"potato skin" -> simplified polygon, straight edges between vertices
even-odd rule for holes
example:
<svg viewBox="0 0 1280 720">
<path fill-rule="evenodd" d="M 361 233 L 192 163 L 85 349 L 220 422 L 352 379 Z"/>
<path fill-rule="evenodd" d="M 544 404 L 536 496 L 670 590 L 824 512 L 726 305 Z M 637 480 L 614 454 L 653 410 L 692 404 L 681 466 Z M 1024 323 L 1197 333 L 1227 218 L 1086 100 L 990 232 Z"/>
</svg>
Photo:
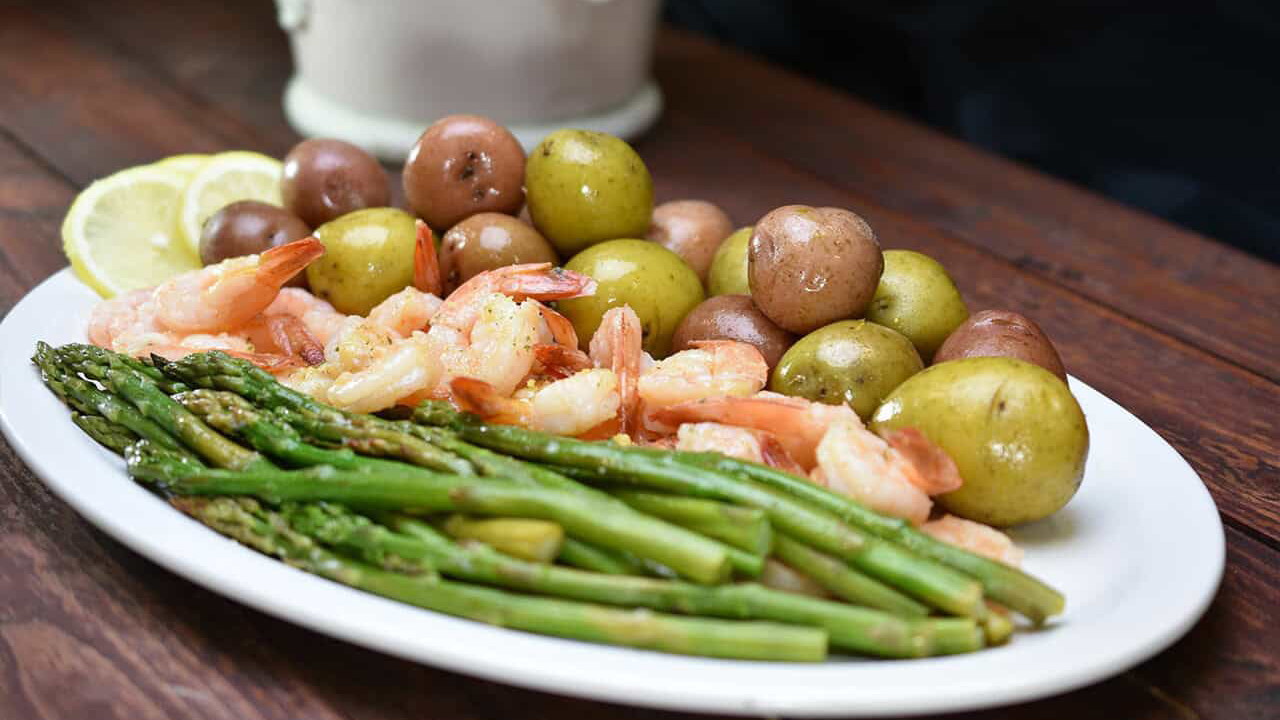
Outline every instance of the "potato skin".
<svg viewBox="0 0 1280 720">
<path fill-rule="evenodd" d="M 1009 357 L 972 357 L 940 363 L 913 376 L 888 395 L 873 415 L 868 425 L 874 431 L 915 427 L 953 458 L 965 483 L 960 489 L 935 498 L 945 510 L 971 520 L 1001 527 L 1036 521 L 1056 512 L 1072 498 L 1082 480 L 1090 437 L 1082 409 L 1065 384 L 1041 367 Z"/>
<path fill-rule="evenodd" d="M 672 351 L 677 352 L 690 348 L 693 342 L 701 340 L 732 340 L 752 345 L 759 350 L 770 368 L 774 367 L 795 340 L 795 336 L 778 327 L 763 314 L 747 295 L 722 295 L 709 298 L 697 306 L 688 314 L 677 328 L 672 338 Z"/>
<path fill-rule="evenodd" d="M 380 302 L 412 283 L 416 234 L 414 218 L 401 210 L 390 208 L 370 208 L 350 213 L 317 228 L 314 234 L 325 246 L 326 253 L 306 268 L 306 276 L 312 291 L 316 296 L 331 302 L 341 313 L 365 315 Z"/>
<path fill-rule="evenodd" d="M 212 265 L 229 258 L 255 254 L 306 237 L 311 231 L 304 222 L 286 209 L 258 201 L 246 200 L 229 204 L 218 211 L 208 219 L 203 227 L 199 247 L 200 260 L 205 265 Z M 307 287 L 305 272 L 299 272 L 287 285 L 293 287 Z"/>
<path fill-rule="evenodd" d="M 284 157 L 281 189 L 284 206 L 310 226 L 316 227 L 351 212 L 365 208 L 388 206 L 391 198 L 389 179 L 382 167 L 372 155 L 353 144 L 330 138 L 312 138 L 299 143 Z"/>
<path fill-rule="evenodd" d="M 769 389 L 775 392 L 830 404 L 846 403 L 864 420 L 870 416 L 884 397 L 906 380 L 922 370 L 923 364 L 913 345 L 906 337 L 891 329 L 865 320 L 848 320 L 830 324 L 801 338 L 786 352 L 771 373 Z"/>
<path fill-rule="evenodd" d="M 665 202 L 655 208 L 647 237 L 681 256 L 705 283 L 713 259 L 720 245 L 734 230 L 732 221 L 724 211 L 712 203 L 701 200 L 688 199 Z"/>
<path fill-rule="evenodd" d="M 713 257 L 706 280 L 707 294 L 712 296 L 736 294 L 749 295 L 750 289 L 747 273 L 748 259 L 748 245 L 754 230 L 753 225 L 737 229 L 721 242 Z"/>
<path fill-rule="evenodd" d="M 928 362 L 946 339 L 968 316 L 968 309 L 955 284 L 941 264 L 927 255 L 909 250 L 887 250 L 883 252 L 885 267 L 875 294 L 866 312 L 866 319 L 896 330 L 910 339 L 923 359 Z"/>
<path fill-rule="evenodd" d="M 763 312 L 780 327 L 798 334 L 807 333 L 836 321 L 859 317 L 864 313 L 877 288 L 884 266 L 881 248 L 870 226 L 855 213 L 839 208 L 792 205 L 774 209 L 757 223 L 748 248 L 748 274 L 752 297 Z"/>
<path fill-rule="evenodd" d="M 1067 378 L 1065 368 L 1055 347 L 1040 327 L 1027 317 L 1015 312 L 999 310 L 986 310 L 975 314 L 953 331 L 934 355 L 933 364 L 969 357 L 1010 357 L 1037 365 L 1049 371 L 1065 382 Z"/>
<path fill-rule="evenodd" d="M 499 213 L 480 213 L 471 216 L 453 226 L 442 238 L 439 254 L 439 261 L 446 292 L 451 292 L 464 282 L 481 272 L 513 264 L 545 262 L 559 264 L 559 259 L 551 245 L 530 225 L 510 215 Z"/>
<path fill-rule="evenodd" d="M 406 200 L 414 212 L 432 227 L 442 231 L 471 215 L 482 212 L 518 213 L 525 200 L 523 184 L 526 162 L 523 147 L 505 127 L 486 117 L 473 115 L 451 115 L 438 120 L 425 130 L 411 150 L 404 166 L 402 178 Z"/>
<path fill-rule="evenodd" d="M 633 148 L 621 139 L 605 133 L 583 130 L 563 129 L 552 133 L 542 140 L 529 156 L 524 177 L 530 216 L 534 225 L 562 256 L 567 258 L 597 243 L 611 240 L 643 237 L 649 228 L 653 212 L 653 182 L 645 164 Z"/>
</svg>

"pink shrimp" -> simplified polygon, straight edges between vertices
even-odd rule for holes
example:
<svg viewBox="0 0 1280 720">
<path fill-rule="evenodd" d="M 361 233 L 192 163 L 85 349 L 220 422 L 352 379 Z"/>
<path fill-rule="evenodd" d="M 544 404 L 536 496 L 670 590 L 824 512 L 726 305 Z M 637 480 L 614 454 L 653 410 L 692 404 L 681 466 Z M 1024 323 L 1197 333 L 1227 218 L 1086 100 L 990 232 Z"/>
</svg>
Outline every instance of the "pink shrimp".
<svg viewBox="0 0 1280 720">
<path fill-rule="evenodd" d="M 675 353 L 643 370 L 637 384 L 643 415 L 642 422 L 646 430 L 663 434 L 674 432 L 679 422 L 669 422 L 661 409 L 708 398 L 747 397 L 760 390 L 767 383 L 768 367 L 758 350 L 753 346 L 738 342 L 718 340 L 695 343 L 693 348 Z M 700 419 L 716 421 L 720 418 L 705 417 Z"/>
<path fill-rule="evenodd" d="M 829 427 L 818 445 L 816 453 L 818 464 L 811 477 L 816 483 L 857 500 L 877 511 L 907 520 L 918 526 L 927 519 L 933 503 L 918 485 L 915 466 L 881 438 L 855 422 L 837 421 Z"/>
<path fill-rule="evenodd" d="M 449 384 L 453 401 L 463 409 L 495 423 L 512 424 L 561 435 L 582 435 L 615 418 L 618 412 L 619 397 L 617 379 L 610 370 L 594 369 L 580 372 L 566 378 L 534 388 L 520 388 L 513 397 L 505 397 L 489 384 L 471 378 L 455 377 Z"/>
<path fill-rule="evenodd" d="M 156 288 L 153 297 L 156 307 L 156 318 L 163 328 L 184 334 L 223 331 L 240 327 L 270 306 L 284 284 L 324 252 L 324 247 L 317 238 L 309 237 L 267 250 L 261 254 L 231 259 L 174 277 Z"/>
<path fill-rule="evenodd" d="M 587 354 L 576 348 L 571 348 L 558 344 L 539 344 L 534 346 L 535 365 L 532 374 L 561 378 L 567 377 L 577 372 L 588 369 L 594 366 Z"/>
<path fill-rule="evenodd" d="M 676 449 L 693 452 L 718 452 L 725 455 L 767 465 L 802 476 L 806 473 L 790 456 L 775 436 L 771 433 L 755 429 L 739 427 L 710 422 L 684 423 L 678 428 Z"/>
<path fill-rule="evenodd" d="M 349 316 L 339 312 L 328 302 L 313 295 L 305 289 L 290 287 L 281 288 L 276 298 L 263 312 L 264 315 L 290 315 L 298 318 L 305 326 L 313 338 L 322 345 L 327 344 L 343 325 Z"/>
<path fill-rule="evenodd" d="M 429 226 L 419 218 L 416 222 L 416 233 L 414 263 L 414 287 L 421 292 L 439 297 L 443 295 L 443 281 L 436 248 L 434 236 Z"/>
<path fill-rule="evenodd" d="M 843 420 L 861 425 L 857 415 L 845 405 L 831 406 L 778 395 L 760 393 L 753 397 L 711 397 L 661 408 L 653 412 L 654 421 L 669 426 L 678 426 L 687 422 L 713 422 L 771 432 L 790 456 L 806 470 L 813 468 L 817 463 L 816 448 L 834 420 Z"/>
<path fill-rule="evenodd" d="M 290 315 L 259 315 L 240 330 L 258 352 L 298 358 L 306 365 L 318 365 L 325 360 L 324 348 L 308 331 L 304 323 L 297 317 Z"/>
<path fill-rule="evenodd" d="M 591 359 L 597 367 L 607 367 L 612 370 L 618 381 L 620 398 L 619 419 L 622 432 L 635 437 L 639 427 L 638 407 L 639 403 L 638 383 L 642 356 L 642 328 L 639 318 L 629 305 L 609 309 L 604 313 L 599 327 L 591 339 L 589 351 Z"/>
<path fill-rule="evenodd" d="M 963 480 L 953 459 L 941 448 L 935 444 L 916 428 L 909 427 L 898 430 L 888 430 L 880 433 L 890 446 L 914 466 L 916 471 L 910 478 L 922 490 L 931 496 L 953 491 L 963 486 Z"/>
<path fill-rule="evenodd" d="M 555 300 L 594 295 L 597 284 L 595 280 L 579 273 L 552 267 L 551 263 L 531 263 L 503 267 L 480 273 L 466 281 L 445 299 L 432 321 L 433 329 L 444 326 L 467 337 L 484 305 L 485 296 L 495 293 L 505 295 L 517 301 L 528 299 Z"/>
<path fill-rule="evenodd" d="M 1015 567 L 1019 566 L 1023 558 L 1023 551 L 1015 545 L 1009 536 L 991 527 L 951 515 L 945 515 L 940 518 L 924 523 L 919 529 L 939 540 L 961 547 L 975 553 Z"/>
</svg>

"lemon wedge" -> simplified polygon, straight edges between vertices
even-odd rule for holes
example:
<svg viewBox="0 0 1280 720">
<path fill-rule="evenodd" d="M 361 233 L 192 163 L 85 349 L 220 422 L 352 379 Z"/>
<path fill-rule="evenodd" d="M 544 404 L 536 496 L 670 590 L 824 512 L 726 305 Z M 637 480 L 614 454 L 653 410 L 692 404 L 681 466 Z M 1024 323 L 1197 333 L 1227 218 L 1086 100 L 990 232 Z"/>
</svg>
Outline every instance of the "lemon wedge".
<svg viewBox="0 0 1280 720">
<path fill-rule="evenodd" d="M 64 250 L 74 271 L 81 280 L 105 297 L 140 288 L 153 286 L 176 274 L 200 267 L 197 256 L 176 232 L 176 221 L 187 179 L 183 172 L 153 165 L 126 169 L 95 182 L 79 194 L 70 208 L 62 226 Z"/>
<path fill-rule="evenodd" d="M 193 254 L 197 253 L 201 230 L 206 220 L 225 205 L 242 200 L 256 200 L 276 205 L 282 205 L 280 186 L 282 166 L 278 160 L 254 152 L 237 151 L 215 154 L 191 177 L 182 196 L 178 232 Z"/>
</svg>

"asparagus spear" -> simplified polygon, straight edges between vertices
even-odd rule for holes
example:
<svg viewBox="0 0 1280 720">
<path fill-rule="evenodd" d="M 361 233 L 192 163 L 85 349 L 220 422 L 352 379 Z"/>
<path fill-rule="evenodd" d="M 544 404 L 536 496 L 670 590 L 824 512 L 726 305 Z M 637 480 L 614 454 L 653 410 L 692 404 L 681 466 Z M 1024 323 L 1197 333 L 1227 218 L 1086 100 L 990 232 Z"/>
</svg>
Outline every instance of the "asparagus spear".
<svg viewBox="0 0 1280 720">
<path fill-rule="evenodd" d="M 467 442 L 530 460 L 592 471 L 578 475 L 581 480 L 590 477 L 638 484 L 663 491 L 724 500 L 761 509 L 767 513 L 774 528 L 847 561 L 865 573 L 941 610 L 958 615 L 980 617 L 986 614 L 979 583 L 947 567 L 912 554 L 892 544 L 866 535 L 846 524 L 833 514 L 813 508 L 762 484 L 681 463 L 678 459 L 681 453 L 574 440 L 511 426 L 486 425 L 470 421 L 438 403 L 425 403 L 415 410 L 414 419 L 427 424 L 448 424 Z"/>
<path fill-rule="evenodd" d="M 814 580 L 832 594 L 854 604 L 875 608 L 908 617 L 922 617 L 928 615 L 928 608 L 886 585 L 853 569 L 838 559 L 817 551 L 798 541 L 784 535 L 779 535 L 775 538 L 774 551 L 778 559 Z"/>
<path fill-rule="evenodd" d="M 881 612 L 774 591 L 752 583 L 709 587 L 684 582 L 631 576 L 616 576 L 524 562 L 482 547 L 464 547 L 450 541 L 426 523 L 400 515 L 389 518 L 395 532 L 344 509 L 326 504 L 309 504 L 289 507 L 284 513 L 294 529 L 362 558 L 388 567 L 412 570 L 418 562 L 453 577 L 525 591 L 595 602 L 736 619 L 753 619 L 815 625 L 825 629 L 833 646 L 865 654 L 892 657 L 910 657 L 982 648 L 982 635 L 972 619 L 906 620 Z"/>
<path fill-rule="evenodd" d="M 765 466 L 715 454 L 688 454 L 681 454 L 678 460 L 688 465 L 745 478 L 767 485 L 834 515 L 874 536 L 897 543 L 918 554 L 949 566 L 975 578 L 981 583 L 987 596 L 1038 623 L 1063 611 L 1066 600 L 1059 592 L 1037 579 L 1019 570 L 940 541 L 915 529 L 903 520 L 880 515 L 851 499 L 787 473 Z"/>
<path fill-rule="evenodd" d="M 89 368 L 96 367 L 106 368 L 111 358 L 147 376 L 165 393 L 171 395 L 188 389 L 186 385 L 166 376 L 150 362 L 88 344 L 73 343 L 61 346 L 55 352 L 64 362 Z"/>
<path fill-rule="evenodd" d="M 123 454 L 126 449 L 139 439 L 137 435 L 120 425 L 112 422 L 101 416 L 95 415 L 88 415 L 73 411 L 71 417 L 73 422 L 98 443 L 118 454 Z"/>
<path fill-rule="evenodd" d="M 140 436 L 148 439 L 156 445 L 176 452 L 186 452 L 182 444 L 160 425 L 144 416 L 134 407 L 112 394 L 99 389 L 91 383 L 80 378 L 57 361 L 52 347 L 40 341 L 32 360 L 40 370 L 43 381 L 57 396 L 74 409 L 84 414 L 96 414 Z"/>
<path fill-rule="evenodd" d="M 540 518 L 558 523 L 567 531 L 602 546 L 624 549 L 667 566 L 698 582 L 715 583 L 726 580 L 731 566 L 722 546 L 704 537 L 634 511 L 572 493 L 542 488 L 528 488 L 459 476 L 439 475 L 425 481 L 425 472 L 351 471 L 322 466 L 299 470 L 253 467 L 243 471 L 203 468 L 177 462 L 140 442 L 131 447 L 126 457 L 131 475 L 180 495 L 253 495 L 272 503 L 294 500 L 327 500 L 380 509 L 465 512 L 477 514 Z"/>
<path fill-rule="evenodd" d="M 247 362 L 216 351 L 189 355 L 179 360 L 158 365 L 164 374 L 194 387 L 225 390 L 235 393 L 261 409 L 271 409 L 303 435 L 350 448 L 358 453 L 395 457 L 426 468 L 461 475 L 475 474 L 470 463 L 397 428 L 395 423 L 370 415 L 346 412 L 326 405 L 280 384 L 271 375 Z"/>
<path fill-rule="evenodd" d="M 105 357 L 105 365 L 95 359 L 85 358 L 73 361 L 72 356 L 57 356 L 63 365 L 89 375 L 134 406 L 141 414 L 160 426 L 165 428 L 189 449 L 215 466 L 235 469 L 270 468 L 271 464 L 258 453 L 247 449 L 227 439 L 209 427 L 175 400 L 167 395 L 145 374 L 135 369 L 119 354 L 111 353 Z"/>
<path fill-rule="evenodd" d="M 280 515 L 263 511 L 255 502 L 227 498 L 177 498 L 174 505 L 210 527 L 264 553 L 281 558 L 295 567 L 355 588 L 436 611 L 506 627 L 555 636 L 685 654 L 727 658 L 780 661 L 820 661 L 826 656 L 826 634 L 822 629 L 761 622 L 744 622 L 681 617 L 645 611 L 626 610 L 579 602 L 521 595 L 444 580 L 434 573 L 411 575 L 388 571 L 329 552 L 308 537 L 291 529 Z"/>
<path fill-rule="evenodd" d="M 449 517 L 442 525 L 442 529 L 453 538 L 481 542 L 498 551 L 516 558 L 532 562 L 549 563 L 558 556 L 564 537 L 563 529 L 557 524 L 542 520 L 522 518 L 471 518 L 457 514 Z"/>
<path fill-rule="evenodd" d="M 756 555 L 767 555 L 772 547 L 773 531 L 765 513 L 757 508 L 744 507 L 710 500 L 631 490 L 617 489 L 610 494 L 634 508 L 702 534 L 718 539 Z"/>
<path fill-rule="evenodd" d="M 571 537 L 566 537 L 557 559 L 564 564 L 581 569 L 606 574 L 621 575 L 640 574 L 644 569 L 627 554 L 602 548 Z"/>
</svg>

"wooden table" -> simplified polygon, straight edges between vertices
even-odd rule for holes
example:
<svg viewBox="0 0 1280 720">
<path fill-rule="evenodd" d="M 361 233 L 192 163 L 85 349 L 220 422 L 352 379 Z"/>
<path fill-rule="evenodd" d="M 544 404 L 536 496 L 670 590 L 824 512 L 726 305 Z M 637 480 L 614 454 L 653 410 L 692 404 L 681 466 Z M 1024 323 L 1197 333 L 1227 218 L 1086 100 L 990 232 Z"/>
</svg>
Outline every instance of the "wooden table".
<svg viewBox="0 0 1280 720">
<path fill-rule="evenodd" d="M 655 175 L 658 198 L 703 197 L 719 203 L 742 225 L 781 203 L 851 207 L 870 221 L 887 247 L 909 247 L 931 254 L 950 268 L 972 308 L 1005 307 L 1031 314 L 1055 339 L 1071 372 L 1135 412 L 1187 457 L 1213 493 L 1227 527 L 1228 565 L 1222 588 L 1205 618 L 1169 651 L 1113 679 L 1060 697 L 973 717 L 1261 718 L 1280 713 L 1280 546 L 1280 269 L 1240 252 L 1001 159 L 757 61 L 670 30 L 661 37 L 656 69 L 669 105 L 661 123 L 637 145 Z M 0 449 L 0 717 L 18 719 L 303 718 L 674 717 L 515 689 L 405 662 L 338 642 L 244 608 L 164 571 L 92 528 L 44 488 L 5 445 Z M 290 69 L 286 40 L 275 27 L 272 3 L 12 0 L 0 9 L 0 314 L 65 262 L 59 248 L 59 222 L 75 193 L 98 176 L 169 154 L 243 148 L 281 155 L 298 139 L 281 116 L 280 93 Z"/>
</svg>

